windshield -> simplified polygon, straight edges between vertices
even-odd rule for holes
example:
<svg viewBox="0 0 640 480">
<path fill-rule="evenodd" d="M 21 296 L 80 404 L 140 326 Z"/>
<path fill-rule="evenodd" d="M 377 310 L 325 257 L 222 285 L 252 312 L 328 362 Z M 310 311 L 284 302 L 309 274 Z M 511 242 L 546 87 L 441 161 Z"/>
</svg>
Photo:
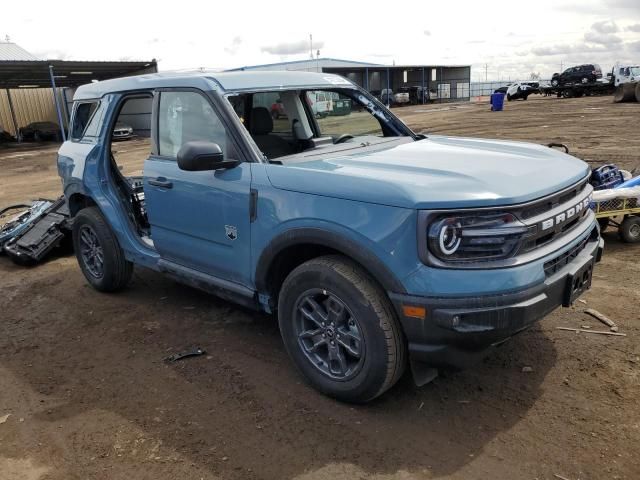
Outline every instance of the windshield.
<svg viewBox="0 0 640 480">
<path fill-rule="evenodd" d="M 341 144 L 365 144 L 376 141 L 375 137 L 405 137 L 416 138 L 409 128 L 366 92 L 351 88 L 323 88 L 321 89 L 302 89 L 294 90 L 253 92 L 228 95 L 227 99 L 252 138 L 265 157 L 270 160 L 313 150 L 325 149 L 330 146 Z"/>
<path fill-rule="evenodd" d="M 630 75 L 640 75 L 640 66 L 629 67 Z"/>
</svg>

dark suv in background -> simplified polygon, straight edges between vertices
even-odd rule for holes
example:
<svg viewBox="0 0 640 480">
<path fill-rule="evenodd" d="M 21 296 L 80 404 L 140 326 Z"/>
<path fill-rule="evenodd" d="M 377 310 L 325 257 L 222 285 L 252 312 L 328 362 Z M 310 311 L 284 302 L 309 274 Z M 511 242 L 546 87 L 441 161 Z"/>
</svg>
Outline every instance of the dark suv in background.
<svg viewBox="0 0 640 480">
<path fill-rule="evenodd" d="M 568 68 L 560 74 L 558 73 L 554 73 L 551 80 L 551 85 L 555 87 L 561 85 L 579 83 L 585 84 L 594 82 L 598 79 L 602 78 L 602 71 L 599 65 L 595 64 L 586 64 Z"/>
</svg>

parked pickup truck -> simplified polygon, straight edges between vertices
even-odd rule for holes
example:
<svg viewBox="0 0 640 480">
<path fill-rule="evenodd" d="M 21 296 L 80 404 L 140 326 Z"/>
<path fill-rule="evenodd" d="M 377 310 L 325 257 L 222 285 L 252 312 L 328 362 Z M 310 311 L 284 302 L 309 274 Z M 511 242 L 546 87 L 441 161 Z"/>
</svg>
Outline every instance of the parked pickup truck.
<svg viewBox="0 0 640 480">
<path fill-rule="evenodd" d="M 415 134 L 368 92 L 338 75 L 304 72 L 229 72 L 212 74 L 154 74 L 97 82 L 78 88 L 73 98 L 72 137 L 58 149 L 58 167 L 73 224 L 73 241 L 79 265 L 87 281 L 99 291 L 112 292 L 125 288 L 137 264 L 240 304 L 276 315 L 286 351 L 307 381 L 321 392 L 345 401 L 367 402 L 391 388 L 409 364 L 417 384 L 427 383 L 442 368 L 459 368 L 477 364 L 490 350 L 560 306 L 568 306 L 590 286 L 593 267 L 604 247 L 590 202 L 589 167 L 583 161 L 547 147 L 525 143 Z M 112 152 L 111 130 L 128 102 L 135 102 L 140 111 L 149 112 L 150 146 L 144 157 L 143 177 L 124 177 Z M 348 115 L 317 118 L 304 99 L 324 91 L 339 99 L 349 99 L 354 107 Z M 279 94 L 286 116 L 274 131 L 274 120 L 263 99 Z"/>
</svg>

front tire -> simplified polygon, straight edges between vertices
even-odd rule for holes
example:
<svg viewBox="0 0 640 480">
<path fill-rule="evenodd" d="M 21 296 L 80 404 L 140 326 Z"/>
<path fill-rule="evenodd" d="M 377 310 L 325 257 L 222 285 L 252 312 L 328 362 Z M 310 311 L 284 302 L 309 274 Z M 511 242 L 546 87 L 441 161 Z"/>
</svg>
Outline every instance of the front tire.
<svg viewBox="0 0 640 480">
<path fill-rule="evenodd" d="M 133 271 L 133 264 L 125 259 L 124 254 L 115 236 L 107 224 L 103 216 L 97 207 L 90 207 L 80 211 L 74 219 L 72 233 L 74 250 L 81 269 L 88 282 L 97 290 L 104 292 L 114 292 L 125 288 L 131 278 Z"/>
<path fill-rule="evenodd" d="M 341 256 L 326 256 L 310 260 L 294 269 L 285 280 L 281 290 L 278 305 L 279 326 L 286 350 L 296 366 L 315 389 L 342 401 L 362 403 L 372 400 L 394 385 L 403 373 L 406 363 L 406 345 L 392 307 L 385 293 L 360 266 Z"/>
</svg>

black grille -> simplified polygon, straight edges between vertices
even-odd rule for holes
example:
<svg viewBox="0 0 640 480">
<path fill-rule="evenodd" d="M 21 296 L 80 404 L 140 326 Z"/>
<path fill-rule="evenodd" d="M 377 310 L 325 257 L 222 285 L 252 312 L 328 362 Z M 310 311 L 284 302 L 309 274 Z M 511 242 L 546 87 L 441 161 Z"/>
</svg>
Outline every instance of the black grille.
<svg viewBox="0 0 640 480">
<path fill-rule="evenodd" d="M 567 203 L 584 191 L 587 186 L 588 185 L 586 178 L 568 190 L 559 193 L 543 199 L 538 202 L 528 205 L 521 210 L 517 215 L 523 220 L 540 215 L 548 211 L 561 204 Z"/>
<path fill-rule="evenodd" d="M 590 235 L 569 250 L 549 261 L 545 262 L 544 269 L 546 276 L 552 275 L 570 263 L 582 252 L 590 240 L 595 236 L 597 236 L 597 231 L 594 229 Z"/>
</svg>

